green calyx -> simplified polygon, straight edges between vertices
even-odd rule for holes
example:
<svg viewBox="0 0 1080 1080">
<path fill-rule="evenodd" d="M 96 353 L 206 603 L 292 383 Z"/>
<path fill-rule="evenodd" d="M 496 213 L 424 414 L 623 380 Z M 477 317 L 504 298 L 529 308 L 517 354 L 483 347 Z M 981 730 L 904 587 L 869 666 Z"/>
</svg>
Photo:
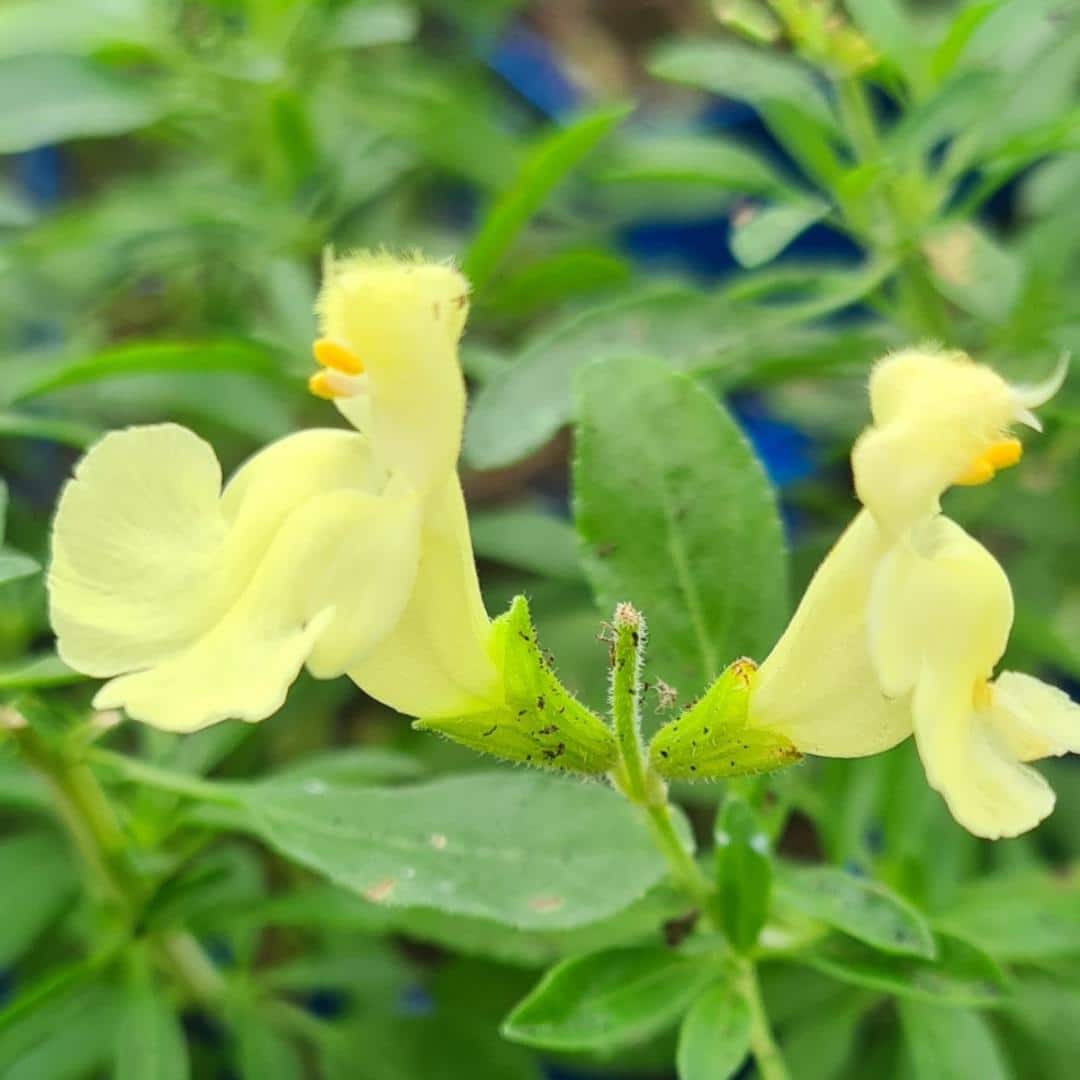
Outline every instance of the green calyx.
<svg viewBox="0 0 1080 1080">
<path fill-rule="evenodd" d="M 658 731 L 649 745 L 649 763 L 652 770 L 666 779 L 707 780 L 767 772 L 792 764 L 800 759 L 800 753 L 786 737 L 768 729 L 750 726 L 747 709 L 757 669 L 751 660 L 740 659 L 730 665 L 698 701 Z"/>
<path fill-rule="evenodd" d="M 506 760 L 562 772 L 595 775 L 607 773 L 617 761 L 617 747 L 611 731 L 603 721 L 575 699 L 557 679 L 538 644 L 526 598 L 517 595 L 507 612 L 492 623 L 492 656 L 502 676 L 504 704 L 496 709 L 460 716 L 418 719 L 413 724 L 414 729 L 436 732 L 471 749 Z"/>
</svg>

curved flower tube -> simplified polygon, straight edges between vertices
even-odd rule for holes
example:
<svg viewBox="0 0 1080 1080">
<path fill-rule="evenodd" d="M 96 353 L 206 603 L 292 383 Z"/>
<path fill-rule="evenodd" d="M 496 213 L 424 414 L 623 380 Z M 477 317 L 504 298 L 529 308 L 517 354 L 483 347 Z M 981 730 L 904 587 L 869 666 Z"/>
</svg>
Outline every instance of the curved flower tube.
<svg viewBox="0 0 1080 1080">
<path fill-rule="evenodd" d="M 361 431 L 313 430 L 289 436 L 257 453 L 222 490 L 220 468 L 211 448 L 191 432 L 170 423 L 110 433 L 85 455 L 61 496 L 53 528 L 49 585 L 50 613 L 61 657 L 78 671 L 111 679 L 94 698 L 96 707 L 122 707 L 134 718 L 171 731 L 192 731 L 230 717 L 256 722 L 277 710 L 304 664 L 319 679 L 348 674 L 367 692 L 400 711 L 437 717 L 490 708 L 500 701 L 497 672 L 487 652 L 490 625 L 480 597 L 456 466 L 466 397 L 456 349 L 467 311 L 468 284 L 451 267 L 379 256 L 352 257 L 330 267 L 319 302 L 324 334 L 313 349 L 324 369 L 311 379 L 313 391 L 331 399 Z"/>
<path fill-rule="evenodd" d="M 801 752 L 851 758 L 885 751 L 913 733 L 930 785 L 942 794 L 955 819 L 976 835 L 995 839 L 1028 831 L 1052 811 L 1055 796 L 1046 781 L 1024 762 L 1080 750 L 1080 708 L 1062 692 L 1032 677 L 1010 672 L 992 678 L 1005 649 L 1013 621 L 1013 595 L 1005 572 L 986 549 L 940 512 L 939 498 L 951 484 L 982 483 L 1021 458 L 1020 444 L 1008 434 L 1011 423 L 1038 424 L 1030 410 L 1049 399 L 1064 379 L 1064 366 L 1042 387 L 1016 388 L 962 354 L 922 348 L 887 357 L 875 367 L 869 384 L 873 423 L 855 444 L 852 456 L 857 494 L 865 506 L 818 569 L 785 633 L 760 668 L 750 703 L 751 722 L 786 734 Z"/>
</svg>

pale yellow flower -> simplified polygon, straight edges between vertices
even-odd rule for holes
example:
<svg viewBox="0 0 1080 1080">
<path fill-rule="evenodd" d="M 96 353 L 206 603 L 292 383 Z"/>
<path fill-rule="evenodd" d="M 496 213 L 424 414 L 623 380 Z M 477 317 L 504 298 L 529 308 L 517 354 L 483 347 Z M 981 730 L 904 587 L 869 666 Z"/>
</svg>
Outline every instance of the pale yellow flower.
<svg viewBox="0 0 1080 1080">
<path fill-rule="evenodd" d="M 276 711 L 304 664 L 319 679 L 347 674 L 373 696 L 404 713 L 436 717 L 494 707 L 500 699 L 497 673 L 487 652 L 490 624 L 480 598 L 457 467 L 466 393 L 456 351 L 469 306 L 467 282 L 450 266 L 361 255 L 330 265 L 319 304 L 324 336 L 314 346 L 323 367 L 311 384 L 361 430 L 311 430 L 283 438 L 248 461 L 222 490 L 220 467 L 209 445 L 182 427 L 169 424 L 114 431 L 89 450 L 62 493 L 54 525 L 49 580 L 50 612 L 61 656 L 78 671 L 111 679 L 94 698 L 98 708 L 124 708 L 131 716 L 168 730 L 191 731 L 230 717 L 256 722 Z"/>
<path fill-rule="evenodd" d="M 1005 572 L 986 549 L 940 512 L 939 498 L 950 485 L 988 482 L 997 470 L 1019 462 L 1021 450 L 1009 427 L 1017 421 L 1038 428 L 1032 409 L 1049 399 L 1064 378 L 1064 364 L 1044 386 L 1014 387 L 962 354 L 924 348 L 889 356 L 875 367 L 869 386 L 873 423 L 856 443 L 852 456 L 856 490 L 864 506 L 818 570 L 787 630 L 759 671 L 750 706 L 751 722 L 783 732 L 804 753 L 851 758 L 882 752 L 914 733 L 930 786 L 941 792 L 956 820 L 977 835 L 992 838 L 1015 835 L 1033 827 L 1053 810 L 1054 794 L 1044 779 L 1023 762 L 1080 750 L 1080 709 L 1064 693 L 1032 677 L 1010 672 L 992 678 L 1005 649 L 1013 620 L 1013 597 Z"/>
</svg>

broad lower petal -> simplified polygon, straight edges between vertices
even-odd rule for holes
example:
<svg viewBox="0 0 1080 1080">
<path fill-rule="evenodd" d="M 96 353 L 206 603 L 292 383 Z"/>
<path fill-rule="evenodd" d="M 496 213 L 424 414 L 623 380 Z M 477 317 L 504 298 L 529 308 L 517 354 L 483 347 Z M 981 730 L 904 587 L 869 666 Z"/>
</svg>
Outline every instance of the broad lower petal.
<svg viewBox="0 0 1080 1080">
<path fill-rule="evenodd" d="M 1016 760 L 1009 747 L 981 717 L 973 703 L 971 679 L 956 672 L 928 666 L 921 672 L 914 696 L 913 708 L 916 743 L 930 786 L 942 794 L 955 820 L 974 835 L 989 839 L 1012 837 L 1030 830 L 1051 813 L 1055 802 L 1054 792 L 1040 773 Z"/>
<path fill-rule="evenodd" d="M 872 577 L 887 545 L 869 513 L 864 511 L 857 516 L 818 569 L 784 635 L 759 670 L 750 703 L 751 723 L 784 733 L 801 752 L 836 757 L 859 757 L 887 750 L 912 733 L 908 702 L 888 700 L 880 689 L 868 651 L 866 614 Z"/>
<path fill-rule="evenodd" d="M 400 712 L 419 717 L 458 715 L 492 708 L 501 703 L 497 673 L 488 651 L 491 626 L 480 596 L 463 498 L 456 473 L 428 501 L 421 530 L 419 567 L 412 596 L 398 624 L 348 674 L 367 693 Z"/>
<path fill-rule="evenodd" d="M 892 698 L 911 692 L 925 662 L 931 660 L 963 673 L 970 681 L 989 678 L 1006 645 L 1013 618 L 1013 599 L 1007 576 L 990 552 L 951 520 L 940 515 L 911 530 L 884 554 L 872 580 L 868 613 L 870 658 L 883 691 Z"/>
<path fill-rule="evenodd" d="M 339 674 L 394 624 L 407 602 L 415 575 L 418 537 L 416 499 L 408 495 L 394 500 L 354 491 L 337 491 L 307 500 L 279 529 L 247 588 L 217 623 L 187 647 L 149 669 L 112 680 L 94 699 L 98 707 L 122 707 L 133 717 L 169 731 L 192 731 L 231 717 L 255 722 L 277 711 L 305 661 L 320 677 Z"/>
<path fill-rule="evenodd" d="M 230 604 L 232 593 L 222 560 L 227 530 L 219 510 L 221 471 L 211 446 L 178 425 L 166 424 L 112 432 L 90 449 L 61 494 L 52 534 L 52 556 L 48 581 L 51 619 L 62 658 L 76 669 L 90 675 L 105 676 L 159 662 L 206 631 Z"/>
<path fill-rule="evenodd" d="M 1065 692 L 1036 678 L 1022 673 L 1004 672 L 992 683 L 989 721 L 996 732 L 1019 760 L 1028 761 L 1070 753 L 1080 753 L 1080 705 L 1072 701 Z"/>
</svg>

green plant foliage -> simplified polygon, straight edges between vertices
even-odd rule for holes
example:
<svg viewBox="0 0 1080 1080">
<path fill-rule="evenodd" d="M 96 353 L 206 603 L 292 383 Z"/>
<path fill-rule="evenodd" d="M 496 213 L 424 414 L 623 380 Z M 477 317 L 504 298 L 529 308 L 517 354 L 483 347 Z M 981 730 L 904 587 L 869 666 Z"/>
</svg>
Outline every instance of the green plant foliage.
<svg viewBox="0 0 1080 1080">
<path fill-rule="evenodd" d="M 659 730 L 649 743 L 649 764 L 660 775 L 668 779 L 707 780 L 767 771 L 799 761 L 800 754 L 785 736 L 749 725 L 747 709 L 754 673 L 753 664 L 743 659 L 732 663 L 701 698 Z"/>
<path fill-rule="evenodd" d="M 720 983 L 704 991 L 691 1006 L 680 1027 L 677 1059 L 679 1080 L 723 1080 L 736 1074 L 749 1051 L 751 1014 L 742 997 L 728 983 Z"/>
<path fill-rule="evenodd" d="M 581 420 L 575 466 L 575 514 L 580 534 L 589 547 L 585 566 L 601 607 L 610 607 L 623 596 L 634 596 L 648 619 L 652 635 L 651 670 L 687 695 L 715 679 L 730 656 L 763 656 L 777 634 L 786 603 L 786 572 L 782 537 L 774 497 L 752 452 L 725 410 L 699 384 L 656 361 L 628 358 L 597 363 L 582 371 L 579 387 Z"/>
<path fill-rule="evenodd" d="M 1070 754 L 1036 764 L 1057 793 L 1053 814 L 1025 836 L 990 844 L 965 832 L 928 781 L 915 739 L 863 760 L 803 755 L 748 708 L 755 680 L 811 574 L 857 510 L 847 458 L 869 418 L 869 366 L 890 351 L 933 340 L 993 366 L 1013 384 L 1039 382 L 1070 352 L 1074 369 L 1023 439 L 1024 462 L 984 486 L 948 490 L 941 508 L 996 555 L 1011 583 L 1016 618 L 1000 670 L 1028 672 L 1077 694 L 1080 677 L 1080 377 L 1080 6 L 1067 0 L 714 0 L 699 4 L 583 4 L 563 0 L 10 0 L 0 5 L 0 1042 L 3 1080 L 539 1080 L 544 1077 L 806 1080 L 1074 1080 L 1080 1055 L 1080 778 Z M 267 444 L 304 429 L 350 426 L 331 404 L 306 393 L 325 257 L 378 248 L 454 262 L 472 283 L 460 355 L 468 392 L 459 472 L 504 707 L 472 715 L 405 718 L 342 678 L 299 676 L 278 713 L 255 725 L 231 719 L 194 734 L 167 733 L 93 704 L 108 658 L 89 676 L 60 660 L 49 616 L 50 535 L 59 493 L 80 454 L 117 427 L 180 422 L 214 447 L 225 477 Z M 422 671 L 427 610 L 409 610 Z M 122 561 L 124 545 L 89 529 L 95 543 Z M 380 469 L 381 420 L 364 429 Z"/>
<path fill-rule="evenodd" d="M 380 904 L 427 907 L 530 929 L 578 927 L 609 916 L 642 895 L 663 876 L 663 866 L 643 826 L 613 792 L 602 788 L 520 772 L 472 773 L 395 789 L 339 786 L 316 778 L 270 780 L 229 791 L 238 800 L 236 824 L 260 837 L 283 854 Z M 491 811 L 480 818 L 471 810 L 479 801 Z M 565 824 L 556 832 L 547 826 L 555 816 Z M 401 852 L 408 852 L 407 865 L 402 865 Z M 572 832 L 565 823 L 577 822 Z"/>
<path fill-rule="evenodd" d="M 565 962 L 553 968 L 507 1018 L 502 1028 L 508 1038 L 530 1045 L 562 1050 L 606 1050 L 637 1043 L 673 1025 L 715 973 L 702 957 L 656 948 L 591 953 Z"/>
<path fill-rule="evenodd" d="M 509 761 L 556 771 L 589 775 L 606 774 L 615 764 L 617 751 L 614 738 L 609 728 L 570 694 L 556 678 L 540 648 L 524 596 L 514 599 L 508 612 L 495 621 L 490 650 L 502 677 L 506 704 L 498 709 L 463 716 L 419 719 L 412 725 L 418 730 L 439 733 L 471 749 Z"/>
</svg>

